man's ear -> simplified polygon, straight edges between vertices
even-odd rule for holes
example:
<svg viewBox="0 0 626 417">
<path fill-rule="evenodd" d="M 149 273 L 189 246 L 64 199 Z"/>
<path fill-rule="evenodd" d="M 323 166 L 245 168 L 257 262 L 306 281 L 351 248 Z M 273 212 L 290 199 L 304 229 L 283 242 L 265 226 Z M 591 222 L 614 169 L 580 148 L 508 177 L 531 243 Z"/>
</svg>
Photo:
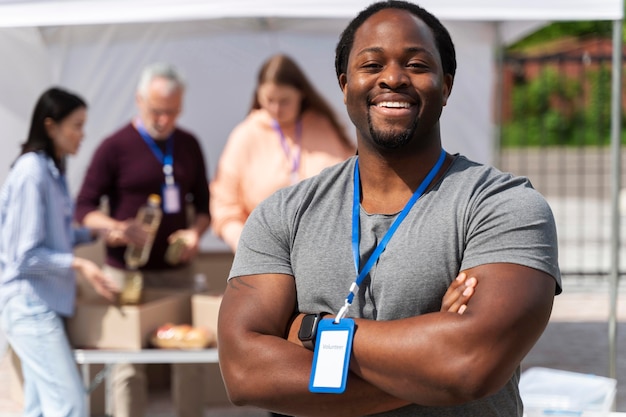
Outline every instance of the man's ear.
<svg viewBox="0 0 626 417">
<path fill-rule="evenodd" d="M 453 76 L 449 74 L 445 74 L 443 80 L 443 106 L 445 106 L 450 95 L 452 90 L 454 80 Z"/>
<path fill-rule="evenodd" d="M 345 105 L 346 103 L 346 93 L 347 77 L 345 73 L 342 73 L 339 77 L 339 79 L 338 79 L 340 87 L 343 93 L 343 99 Z"/>
</svg>

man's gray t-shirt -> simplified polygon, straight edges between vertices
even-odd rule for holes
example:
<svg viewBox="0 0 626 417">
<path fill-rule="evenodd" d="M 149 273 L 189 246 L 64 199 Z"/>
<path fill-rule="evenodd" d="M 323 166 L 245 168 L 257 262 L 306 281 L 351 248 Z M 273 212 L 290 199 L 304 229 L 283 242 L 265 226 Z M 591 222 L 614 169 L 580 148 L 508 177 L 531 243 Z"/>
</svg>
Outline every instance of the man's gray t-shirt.
<svg viewBox="0 0 626 417">
<path fill-rule="evenodd" d="M 443 177 L 416 202 L 361 285 L 349 311 L 349 316 L 378 320 L 391 320 L 439 311 L 444 293 L 459 271 L 489 263 L 514 263 L 540 270 L 552 275 L 557 283 L 557 293 L 561 291 L 556 229 L 552 213 L 544 198 L 534 189 L 526 178 L 513 176 L 457 155 Z M 305 313 L 324 312 L 338 313 L 356 276 L 352 247 L 353 174 L 356 157 L 354 157 L 294 186 L 280 190 L 260 204 L 251 214 L 242 233 L 229 278 L 245 275 L 275 273 L 293 275 L 296 283 L 298 310 Z M 455 407 L 426 407 L 413 405 L 378 415 L 391 417 L 420 416 L 481 416 L 522 416 L 522 408 L 517 386 L 519 370 L 501 391 L 487 398 Z M 365 264 L 397 215 L 368 214 L 360 208 L 360 267 Z"/>
</svg>

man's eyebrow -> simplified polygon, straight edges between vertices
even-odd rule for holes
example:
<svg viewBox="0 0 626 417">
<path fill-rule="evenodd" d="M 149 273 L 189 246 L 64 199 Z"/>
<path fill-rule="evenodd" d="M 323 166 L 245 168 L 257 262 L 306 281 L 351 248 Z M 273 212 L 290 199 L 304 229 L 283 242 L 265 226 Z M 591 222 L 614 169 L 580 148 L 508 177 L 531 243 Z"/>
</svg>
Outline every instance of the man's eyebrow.
<svg viewBox="0 0 626 417">
<path fill-rule="evenodd" d="M 367 53 L 381 53 L 385 50 L 381 47 L 368 47 L 370 48 L 365 48 L 358 52 L 357 55 L 358 56 Z"/>
<path fill-rule="evenodd" d="M 423 47 L 417 46 L 406 47 L 405 50 L 406 53 L 424 53 L 428 54 L 432 56 L 434 54 L 428 49 Z M 381 47 L 369 47 L 363 49 L 357 53 L 357 56 L 368 53 L 382 53 L 385 49 Z"/>
<path fill-rule="evenodd" d="M 432 51 L 426 48 L 417 46 L 413 46 L 415 47 L 409 47 L 405 49 L 406 52 L 421 53 L 425 53 L 431 55 L 432 55 Z"/>
</svg>

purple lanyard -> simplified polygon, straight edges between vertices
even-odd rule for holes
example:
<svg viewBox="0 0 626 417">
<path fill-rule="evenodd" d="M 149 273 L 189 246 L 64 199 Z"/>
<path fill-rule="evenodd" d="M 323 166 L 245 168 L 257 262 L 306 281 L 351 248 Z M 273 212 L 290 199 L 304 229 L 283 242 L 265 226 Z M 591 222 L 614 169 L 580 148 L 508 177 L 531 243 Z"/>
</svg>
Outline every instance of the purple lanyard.
<svg viewBox="0 0 626 417">
<path fill-rule="evenodd" d="M 300 165 L 301 149 L 302 129 L 302 125 L 301 120 L 298 120 L 296 124 L 295 147 L 294 154 L 292 158 L 291 152 L 284 134 L 279 124 L 276 120 L 273 120 L 273 127 L 278 134 L 280 139 L 281 145 L 288 161 L 291 165 L 291 173 L 292 177 L 297 176 Z"/>
<path fill-rule="evenodd" d="M 422 195 L 431 183 L 445 161 L 446 151 L 442 149 L 438 160 L 425 177 L 388 230 L 371 255 L 361 270 L 359 265 L 360 251 L 359 247 L 360 239 L 360 180 L 358 158 L 356 159 L 355 164 L 353 182 L 354 182 L 352 220 L 352 248 L 357 277 L 352 284 L 344 305 L 336 316 L 335 322 L 339 322 L 345 315 L 355 296 L 362 282 L 385 249 L 389 241 L 416 202 Z"/>
</svg>

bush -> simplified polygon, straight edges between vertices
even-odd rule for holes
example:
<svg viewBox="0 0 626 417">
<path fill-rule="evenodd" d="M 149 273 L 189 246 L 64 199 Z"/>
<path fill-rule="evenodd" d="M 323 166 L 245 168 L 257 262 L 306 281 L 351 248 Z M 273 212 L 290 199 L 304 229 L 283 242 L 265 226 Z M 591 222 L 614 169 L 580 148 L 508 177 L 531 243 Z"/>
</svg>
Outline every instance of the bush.
<svg viewBox="0 0 626 417">
<path fill-rule="evenodd" d="M 545 146 L 604 146 L 610 143 L 611 70 L 607 68 L 587 69 L 582 77 L 576 79 L 565 77 L 554 68 L 546 67 L 539 76 L 528 81 L 522 80 L 514 85 L 512 93 L 512 117 L 510 122 L 503 124 L 501 146 L 506 147 Z M 626 143 L 626 127 L 624 114 L 621 115 L 622 143 Z"/>
</svg>

